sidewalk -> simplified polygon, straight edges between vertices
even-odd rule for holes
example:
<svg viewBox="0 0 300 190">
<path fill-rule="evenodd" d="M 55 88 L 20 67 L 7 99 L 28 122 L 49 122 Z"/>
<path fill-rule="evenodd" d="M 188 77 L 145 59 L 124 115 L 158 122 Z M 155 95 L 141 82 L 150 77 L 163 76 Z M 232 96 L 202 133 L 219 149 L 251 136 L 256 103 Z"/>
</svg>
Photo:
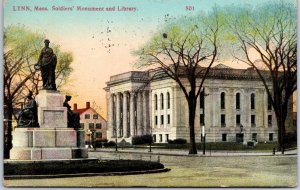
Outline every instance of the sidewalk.
<svg viewBox="0 0 300 190">
<path fill-rule="evenodd" d="M 118 148 L 118 153 L 123 153 L 144 154 L 160 155 L 179 156 L 273 156 L 273 152 L 271 151 L 256 151 L 249 149 L 250 150 L 240 151 L 233 151 L 211 150 L 206 150 L 205 155 L 203 155 L 203 150 L 198 150 L 198 154 L 196 155 L 190 155 L 188 154 L 188 150 L 178 149 L 152 149 L 150 153 L 149 151 L 149 147 L 147 148 Z M 116 153 L 115 148 L 97 148 L 96 150 L 92 149 L 89 149 L 90 152 L 107 152 Z M 297 149 L 293 149 L 295 150 L 286 150 L 284 155 L 282 155 L 280 151 L 275 152 L 275 156 L 280 156 L 297 155 Z"/>
</svg>

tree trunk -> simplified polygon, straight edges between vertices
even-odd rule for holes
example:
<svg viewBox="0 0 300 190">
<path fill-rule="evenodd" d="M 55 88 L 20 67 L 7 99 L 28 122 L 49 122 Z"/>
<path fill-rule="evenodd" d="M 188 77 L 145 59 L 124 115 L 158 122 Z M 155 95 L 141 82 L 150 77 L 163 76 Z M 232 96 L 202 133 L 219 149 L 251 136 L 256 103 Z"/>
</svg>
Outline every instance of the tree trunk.
<svg viewBox="0 0 300 190">
<path fill-rule="evenodd" d="M 282 154 L 284 154 L 284 150 L 285 146 L 284 148 L 285 134 L 286 130 L 285 129 L 285 124 L 287 113 L 283 105 L 282 107 L 278 108 L 280 109 L 276 115 L 277 124 L 278 128 L 278 147 Z"/>
<path fill-rule="evenodd" d="M 189 121 L 190 139 L 189 154 L 197 154 L 197 151 L 195 139 L 195 108 L 195 95 L 192 93 L 191 92 L 188 100 L 189 108 Z"/>
<path fill-rule="evenodd" d="M 12 125 L 13 111 L 13 107 L 12 102 L 8 101 L 10 102 L 6 102 L 7 110 L 7 125 L 6 132 L 4 132 L 4 139 L 7 139 L 5 140 L 4 149 L 4 157 L 5 159 L 9 159 L 10 157 L 10 150 L 12 147 Z"/>
</svg>

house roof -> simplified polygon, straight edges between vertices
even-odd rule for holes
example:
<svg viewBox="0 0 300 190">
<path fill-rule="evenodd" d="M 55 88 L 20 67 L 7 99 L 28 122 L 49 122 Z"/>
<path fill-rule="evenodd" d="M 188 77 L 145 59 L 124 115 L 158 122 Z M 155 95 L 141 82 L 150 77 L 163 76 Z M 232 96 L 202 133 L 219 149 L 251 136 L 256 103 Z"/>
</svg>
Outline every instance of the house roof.
<svg viewBox="0 0 300 190">
<path fill-rule="evenodd" d="M 72 111 L 80 114 L 80 115 L 86 111 L 90 109 L 91 108 L 84 108 L 80 109 L 72 110 Z"/>
</svg>

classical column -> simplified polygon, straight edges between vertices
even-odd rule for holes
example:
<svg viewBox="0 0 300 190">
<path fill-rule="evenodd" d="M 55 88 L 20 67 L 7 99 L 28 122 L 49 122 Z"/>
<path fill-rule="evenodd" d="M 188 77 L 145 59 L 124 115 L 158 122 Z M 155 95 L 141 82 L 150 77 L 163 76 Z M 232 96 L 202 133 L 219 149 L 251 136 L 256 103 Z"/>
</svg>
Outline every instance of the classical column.
<svg viewBox="0 0 300 190">
<path fill-rule="evenodd" d="M 131 92 L 130 95 L 130 111 L 129 109 L 130 113 L 130 125 L 129 123 L 130 129 L 130 136 L 133 137 L 134 135 L 135 120 L 134 105 L 134 96 L 135 96 L 134 92 Z"/>
<path fill-rule="evenodd" d="M 129 137 L 130 134 L 128 132 L 128 127 L 127 116 L 128 118 L 127 113 L 127 106 L 128 96 L 127 92 L 124 92 L 123 95 L 123 132 L 125 135 L 125 137 Z M 125 134 L 124 132 L 125 130 Z"/>
<path fill-rule="evenodd" d="M 108 138 L 112 137 L 113 135 L 113 126 L 114 128 L 113 123 L 113 98 L 114 94 L 109 94 L 108 101 L 108 124 L 109 134 Z"/>
<path fill-rule="evenodd" d="M 149 129 L 149 108 L 148 104 L 149 106 L 148 101 L 148 91 L 144 91 L 143 94 L 143 100 L 142 98 L 143 104 L 143 130 L 141 130 L 145 133 L 142 135 L 149 134 L 150 130 Z"/>
<path fill-rule="evenodd" d="M 143 110 L 142 105 L 143 107 L 142 100 L 142 93 L 140 92 L 138 92 L 137 97 L 137 135 L 141 135 L 143 134 L 143 130 L 142 132 L 143 128 L 142 129 L 143 122 Z"/>
<path fill-rule="evenodd" d="M 116 96 L 116 133 L 119 138 L 120 134 L 119 136 L 120 129 L 120 114 L 121 116 L 120 107 L 120 93 L 117 93 Z"/>
</svg>

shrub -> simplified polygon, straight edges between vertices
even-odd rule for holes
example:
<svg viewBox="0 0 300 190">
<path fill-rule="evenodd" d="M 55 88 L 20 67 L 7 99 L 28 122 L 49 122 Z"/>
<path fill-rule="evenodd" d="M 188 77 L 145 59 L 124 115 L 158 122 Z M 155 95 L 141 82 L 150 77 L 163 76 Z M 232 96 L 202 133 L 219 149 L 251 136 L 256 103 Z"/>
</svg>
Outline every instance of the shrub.
<svg viewBox="0 0 300 190">
<path fill-rule="evenodd" d="M 178 138 L 179 139 L 169 140 L 168 139 L 168 143 L 171 144 L 185 144 L 188 142 L 184 139 Z"/>
<path fill-rule="evenodd" d="M 96 148 L 101 148 L 106 142 L 107 144 L 107 139 L 103 140 L 96 140 L 94 143 L 94 144 Z"/>
<path fill-rule="evenodd" d="M 113 141 L 108 141 L 110 142 L 105 142 L 104 145 L 104 147 L 112 147 L 116 146 L 116 143 Z"/>
<path fill-rule="evenodd" d="M 132 138 L 132 143 L 133 145 L 137 145 L 146 144 L 153 143 L 153 140 L 152 135 L 144 135 L 140 136 L 136 136 Z"/>
</svg>

